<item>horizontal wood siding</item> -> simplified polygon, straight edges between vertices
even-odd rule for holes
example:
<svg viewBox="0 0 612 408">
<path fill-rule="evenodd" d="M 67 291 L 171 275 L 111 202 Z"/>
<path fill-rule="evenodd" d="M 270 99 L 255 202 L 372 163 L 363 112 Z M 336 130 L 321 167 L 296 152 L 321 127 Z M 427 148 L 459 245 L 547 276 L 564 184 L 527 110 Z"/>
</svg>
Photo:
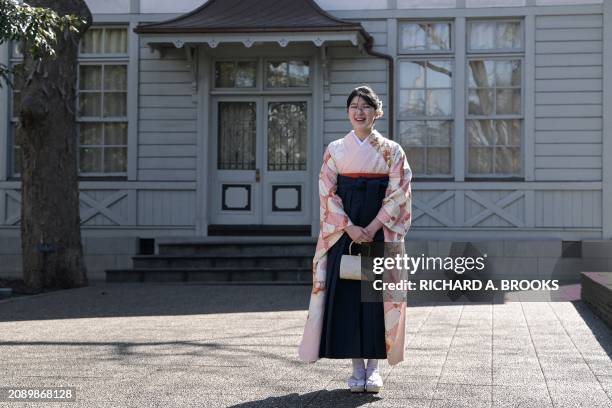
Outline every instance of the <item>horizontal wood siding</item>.
<svg viewBox="0 0 612 408">
<path fill-rule="evenodd" d="M 359 51 L 356 47 L 348 46 L 330 46 L 328 50 L 329 68 L 328 72 L 329 86 L 327 90 L 330 98 L 325 101 L 323 113 L 324 117 L 324 144 L 328 145 L 332 141 L 342 137 L 352 129 L 347 116 L 346 105 L 346 99 L 351 90 L 360 85 L 370 85 L 383 100 L 384 106 L 388 106 L 387 93 L 387 63 L 384 59 L 373 57 Z M 368 20 L 366 21 L 355 21 L 362 24 L 367 31 L 374 36 L 374 50 L 388 54 L 387 45 L 387 24 L 385 20 Z M 386 136 L 387 121 L 384 117 L 376 123 L 376 128 Z"/>
<path fill-rule="evenodd" d="M 602 176 L 602 95 L 603 79 L 602 58 L 603 20 L 601 15 L 578 15 L 574 16 L 536 16 L 535 119 L 535 181 L 599 181 Z M 560 216 L 554 210 L 540 217 L 539 226 L 553 226 L 552 218 Z M 566 226 L 590 226 L 592 220 L 583 222 L 572 217 Z M 536 195 L 539 204 L 562 192 Z M 583 192 L 567 192 L 565 199 L 576 200 L 576 193 L 582 198 Z M 536 213 L 537 223 L 540 214 Z M 541 217 L 546 217 L 544 222 Z"/>
<path fill-rule="evenodd" d="M 165 49 L 163 60 L 158 52 L 153 53 L 141 44 L 140 55 L 139 100 L 138 180 L 146 181 L 192 181 L 196 179 L 196 141 L 197 105 L 193 103 L 192 72 L 183 49 Z M 153 225 L 170 225 L 168 224 L 149 224 Z"/>
</svg>

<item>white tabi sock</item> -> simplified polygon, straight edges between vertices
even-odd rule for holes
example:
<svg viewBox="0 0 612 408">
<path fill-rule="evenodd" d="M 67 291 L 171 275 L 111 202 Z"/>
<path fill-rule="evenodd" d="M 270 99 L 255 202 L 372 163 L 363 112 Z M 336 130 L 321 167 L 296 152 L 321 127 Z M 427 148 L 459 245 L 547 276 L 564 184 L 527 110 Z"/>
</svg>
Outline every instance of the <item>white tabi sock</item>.
<svg viewBox="0 0 612 408">
<path fill-rule="evenodd" d="M 356 378 L 363 378 L 365 371 L 365 364 L 363 359 L 359 358 L 356 358 L 352 359 L 353 372 L 353 376 Z"/>
<path fill-rule="evenodd" d="M 375 371 L 378 370 L 378 366 L 379 360 L 377 359 L 368 359 L 367 364 L 367 373 L 370 374 Z"/>
</svg>

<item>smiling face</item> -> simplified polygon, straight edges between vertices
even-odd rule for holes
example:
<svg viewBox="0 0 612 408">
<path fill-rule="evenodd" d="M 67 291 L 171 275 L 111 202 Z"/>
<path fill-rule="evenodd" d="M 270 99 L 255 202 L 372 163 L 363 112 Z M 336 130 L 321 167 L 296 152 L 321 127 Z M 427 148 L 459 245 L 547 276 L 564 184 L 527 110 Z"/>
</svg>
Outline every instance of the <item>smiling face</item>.
<svg viewBox="0 0 612 408">
<path fill-rule="evenodd" d="M 348 109 L 348 116 L 355 133 L 361 138 L 367 137 L 372 131 L 375 119 L 379 118 L 381 116 L 381 112 L 377 112 L 375 107 L 369 105 L 365 99 L 358 95 L 353 98 L 350 103 Z"/>
</svg>

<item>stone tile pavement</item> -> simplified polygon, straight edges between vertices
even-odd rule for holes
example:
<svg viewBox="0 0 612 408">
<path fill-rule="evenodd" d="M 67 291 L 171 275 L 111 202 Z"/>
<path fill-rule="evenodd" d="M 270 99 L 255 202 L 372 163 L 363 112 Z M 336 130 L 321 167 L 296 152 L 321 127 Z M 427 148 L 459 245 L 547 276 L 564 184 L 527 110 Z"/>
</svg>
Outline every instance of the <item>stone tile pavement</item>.
<svg viewBox="0 0 612 408">
<path fill-rule="evenodd" d="M 306 314 L 309 288 L 296 286 L 112 285 L 101 284 L 86 288 L 57 292 L 0 302 L 0 386 L 76 386 L 77 403 L 0 403 L 1 407 L 338 407 L 524 407 L 612 408 L 612 332 L 580 302 L 433 305 L 408 307 L 406 362 L 396 366 L 381 365 L 386 387 L 379 395 L 351 394 L 345 390 L 345 380 L 350 372 L 349 360 L 321 360 L 313 365 L 299 362 L 295 355 Z"/>
</svg>

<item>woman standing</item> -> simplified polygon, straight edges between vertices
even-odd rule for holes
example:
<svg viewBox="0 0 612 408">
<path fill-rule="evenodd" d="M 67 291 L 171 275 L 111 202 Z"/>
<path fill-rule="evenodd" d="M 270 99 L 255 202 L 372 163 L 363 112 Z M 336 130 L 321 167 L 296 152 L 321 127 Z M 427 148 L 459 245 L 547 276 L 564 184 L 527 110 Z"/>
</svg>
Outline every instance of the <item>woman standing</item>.
<svg viewBox="0 0 612 408">
<path fill-rule="evenodd" d="M 325 152 L 319 181 L 320 207 L 320 232 L 313 262 L 313 283 L 308 316 L 299 350 L 300 359 L 313 363 L 319 358 L 352 358 L 353 372 L 347 383 L 352 392 L 378 392 L 383 384 L 378 369 L 378 360 L 386 358 L 391 366 L 400 362 L 404 359 L 405 301 L 390 298 L 384 294 L 384 302 L 370 303 L 361 301 L 360 282 L 338 279 L 341 255 L 347 254 L 351 240 L 358 244 L 375 241 L 401 244 L 384 246 L 403 249 L 403 240 L 410 226 L 411 214 L 411 171 L 404 152 L 400 145 L 384 137 L 374 129 L 375 120 L 383 116 L 382 102 L 373 90 L 365 85 L 354 89 L 347 98 L 347 114 L 353 129 L 343 138 L 330 143 Z"/>
</svg>

